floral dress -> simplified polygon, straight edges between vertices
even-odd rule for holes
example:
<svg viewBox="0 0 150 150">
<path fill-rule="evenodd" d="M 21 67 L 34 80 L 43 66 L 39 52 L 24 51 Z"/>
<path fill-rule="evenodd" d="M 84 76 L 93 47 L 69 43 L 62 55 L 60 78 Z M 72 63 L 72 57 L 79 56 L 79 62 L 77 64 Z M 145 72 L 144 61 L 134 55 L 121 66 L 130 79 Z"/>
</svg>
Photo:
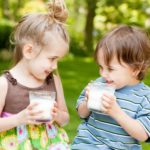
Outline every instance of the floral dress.
<svg viewBox="0 0 150 150">
<path fill-rule="evenodd" d="M 21 125 L 9 130 L 0 132 L 0 150 L 70 150 L 69 141 L 67 134 L 64 129 L 55 123 L 52 124 L 44 123 L 40 125 Z M 6 95 L 5 104 L 5 105 L 2 112 L 1 117 L 8 117 L 12 115 L 16 114 L 26 108 L 29 104 L 29 90 L 46 90 L 55 91 L 55 88 L 53 78 L 49 78 L 47 82 L 46 82 L 41 86 L 37 88 L 32 89 L 24 86 L 17 82 L 17 80 L 11 75 L 9 71 L 7 71 L 4 75 L 6 78 L 8 82 L 8 90 Z"/>
<path fill-rule="evenodd" d="M 41 125 L 32 125 L 24 126 L 26 125 L 19 126 L 10 130 L 3 132 L 0 133 L 0 150 L 70 150 L 70 148 L 68 144 L 67 144 L 69 141 L 68 137 L 64 129 L 55 124 L 49 125 L 51 124 L 43 124 Z M 46 131 L 45 129 L 46 127 Z"/>
</svg>

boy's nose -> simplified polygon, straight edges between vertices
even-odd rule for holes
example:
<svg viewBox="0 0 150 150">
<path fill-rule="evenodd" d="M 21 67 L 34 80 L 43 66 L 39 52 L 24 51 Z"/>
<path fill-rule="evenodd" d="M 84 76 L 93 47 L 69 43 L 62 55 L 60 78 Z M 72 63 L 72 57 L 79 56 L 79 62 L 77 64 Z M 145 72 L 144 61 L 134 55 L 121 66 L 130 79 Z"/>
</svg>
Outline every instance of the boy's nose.
<svg viewBox="0 0 150 150">
<path fill-rule="evenodd" d="M 107 78 L 108 76 L 108 72 L 106 71 L 101 71 L 100 73 L 103 78 Z"/>
</svg>

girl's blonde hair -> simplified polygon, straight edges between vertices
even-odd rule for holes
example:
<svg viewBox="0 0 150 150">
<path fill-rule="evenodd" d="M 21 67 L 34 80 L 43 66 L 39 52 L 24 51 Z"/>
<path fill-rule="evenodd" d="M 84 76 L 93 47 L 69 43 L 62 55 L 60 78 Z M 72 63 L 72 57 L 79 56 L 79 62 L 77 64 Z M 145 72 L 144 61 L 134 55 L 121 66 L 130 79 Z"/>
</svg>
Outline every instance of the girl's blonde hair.
<svg viewBox="0 0 150 150">
<path fill-rule="evenodd" d="M 146 71 L 150 66 L 150 41 L 148 35 L 140 28 L 132 26 L 124 25 L 123 25 L 116 27 L 116 28 L 109 32 L 98 42 L 95 53 L 95 59 L 98 60 L 98 52 L 101 50 L 104 56 L 104 60 L 106 65 L 109 66 L 110 63 L 113 57 L 116 56 L 120 64 L 121 64 L 122 61 L 127 64 L 135 70 L 137 69 L 140 70 L 140 71 L 137 77 L 138 80 L 142 80 L 144 77 Z"/>
<path fill-rule="evenodd" d="M 50 0 L 52 1 L 48 3 L 48 7 L 49 11 L 48 13 L 40 13 L 30 14 L 23 16 L 16 26 L 11 36 L 11 43 L 14 45 L 15 49 L 14 58 L 15 56 L 15 64 L 19 62 L 22 58 L 23 57 L 22 52 L 22 48 L 27 41 L 31 41 L 40 46 L 42 46 L 46 45 L 48 41 L 46 42 L 44 39 L 44 37 L 45 33 L 50 32 L 54 32 L 54 33 L 59 35 L 67 44 L 69 44 L 69 40 L 67 32 L 65 28 L 65 23 L 68 16 L 68 12 L 66 8 L 65 4 L 63 0 Z"/>
</svg>

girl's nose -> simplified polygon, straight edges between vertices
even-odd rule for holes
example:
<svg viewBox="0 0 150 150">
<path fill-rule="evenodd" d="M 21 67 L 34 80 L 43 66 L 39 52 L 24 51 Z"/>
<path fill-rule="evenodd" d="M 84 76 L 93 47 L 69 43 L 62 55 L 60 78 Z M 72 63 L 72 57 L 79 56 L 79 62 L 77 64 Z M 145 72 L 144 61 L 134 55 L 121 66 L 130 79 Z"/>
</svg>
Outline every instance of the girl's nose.
<svg viewBox="0 0 150 150">
<path fill-rule="evenodd" d="M 54 70 L 58 69 L 57 68 L 57 62 L 53 62 L 52 66 L 50 67 Z"/>
</svg>

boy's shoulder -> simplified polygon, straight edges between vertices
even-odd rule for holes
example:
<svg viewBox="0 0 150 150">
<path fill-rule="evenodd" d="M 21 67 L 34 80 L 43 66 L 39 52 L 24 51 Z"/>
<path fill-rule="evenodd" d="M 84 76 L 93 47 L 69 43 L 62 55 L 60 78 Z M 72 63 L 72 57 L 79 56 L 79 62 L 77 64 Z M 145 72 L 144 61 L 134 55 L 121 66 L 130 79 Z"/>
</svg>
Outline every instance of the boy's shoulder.
<svg viewBox="0 0 150 150">
<path fill-rule="evenodd" d="M 143 90 L 145 95 L 150 96 L 150 86 L 149 86 L 145 84 L 144 83 L 144 87 Z"/>
</svg>

